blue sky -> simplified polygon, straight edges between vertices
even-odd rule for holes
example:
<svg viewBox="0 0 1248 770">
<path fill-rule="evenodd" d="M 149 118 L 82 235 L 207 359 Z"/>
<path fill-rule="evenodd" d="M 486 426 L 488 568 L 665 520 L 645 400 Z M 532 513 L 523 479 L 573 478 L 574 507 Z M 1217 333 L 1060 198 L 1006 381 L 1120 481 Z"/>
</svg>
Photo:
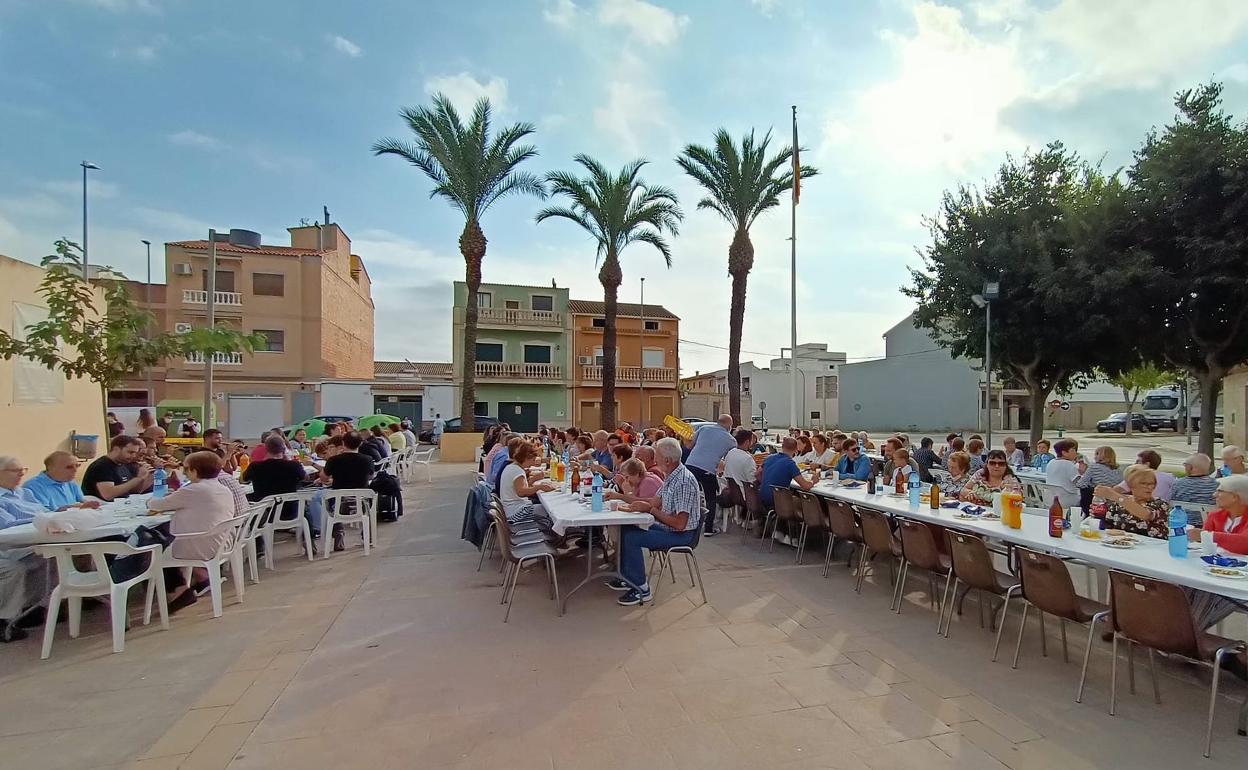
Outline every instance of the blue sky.
<svg viewBox="0 0 1248 770">
<path fill-rule="evenodd" d="M 441 90 L 463 106 L 485 93 L 495 100 L 501 121 L 537 124 L 535 171 L 570 168 L 572 155 L 584 151 L 615 167 L 637 156 L 651 159 L 644 177 L 677 189 L 687 213 L 670 272 L 644 243 L 625 252 L 623 299 L 636 301 L 639 277 L 647 277 L 646 303 L 662 303 L 684 319 L 681 352 L 684 373 L 723 367 L 728 324 L 727 228 L 710 213 L 693 210 L 699 194 L 672 161 L 686 142 L 706 143 L 715 129 L 775 131 L 778 144 L 789 141 L 789 105 L 798 104 L 804 159 L 823 173 L 806 184 L 798 211 L 800 340 L 823 342 L 856 358 L 881 354 L 881 334 L 910 310 L 899 289 L 927 236 L 921 217 L 934 211 L 943 189 L 987 176 L 1003 157 L 1058 138 L 1110 169 L 1125 164 L 1149 127 L 1169 120 L 1173 91 L 1213 78 L 1226 81 L 1228 109 L 1248 115 L 1248 4 L 1238 0 L 964 0 L 499 0 L 467 2 L 276 0 L 0 0 L 0 253 L 37 262 L 57 236 L 80 234 L 78 161 L 94 161 L 91 258 L 143 278 L 142 238 L 160 242 L 202 237 L 209 226 L 255 228 L 271 243 L 287 243 L 284 228 L 318 216 L 323 203 L 352 238 L 374 281 L 378 358 L 450 359 L 450 280 L 464 276 L 456 241 L 463 223 L 446 204 L 428 199 L 428 183 L 410 166 L 368 152 L 374 139 L 404 133 L 396 112 Z M 516 199 L 494 207 L 486 218 L 486 281 L 566 284 L 578 298 L 600 299 L 592 246 L 569 222 L 532 223 L 539 201 Z M 754 227 L 756 262 L 748 298 L 744 358 L 764 361 L 788 343 L 788 204 Z"/>
</svg>

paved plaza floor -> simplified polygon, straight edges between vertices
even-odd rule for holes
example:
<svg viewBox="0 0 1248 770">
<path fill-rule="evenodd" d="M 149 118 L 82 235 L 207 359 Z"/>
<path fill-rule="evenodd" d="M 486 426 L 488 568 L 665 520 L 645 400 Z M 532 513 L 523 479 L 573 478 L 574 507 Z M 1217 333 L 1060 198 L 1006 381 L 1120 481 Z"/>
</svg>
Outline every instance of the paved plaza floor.
<svg viewBox="0 0 1248 770">
<path fill-rule="evenodd" d="M 380 551 L 366 558 L 358 548 L 312 563 L 295 556 L 292 542 L 279 542 L 277 566 L 238 603 L 228 591 L 224 617 L 213 620 L 206 600 L 175 616 L 170 631 L 135 624 L 122 654 L 112 655 L 103 612 L 91 611 L 76 641 L 61 627 L 50 661 L 40 662 L 36 640 L 0 647 L 0 766 L 46 770 L 104 768 L 365 768 L 661 769 L 672 768 L 976 768 L 1153 768 L 1200 767 L 1208 674 L 1174 662 L 1159 665 L 1163 706 L 1154 705 L 1143 655 L 1137 655 L 1138 695 L 1128 695 L 1123 665 L 1118 717 L 1108 716 L 1109 646 L 1097 640 L 1085 703 L 1073 701 L 1086 634 L 1070 628 L 1070 663 L 1063 663 L 1056 622 L 1049 623 L 1048 658 L 1040 657 L 1038 627 L 1029 623 L 1018 670 L 1008 665 L 1019 615 L 1011 613 L 1001 661 L 989 663 L 993 636 L 980 626 L 973 595 L 948 639 L 938 639 L 923 577 L 911 580 L 902 614 L 890 613 L 887 570 L 882 566 L 858 595 L 843 564 L 825 579 L 818 564 L 794 565 L 794 551 L 781 545 L 772 554 L 732 534 L 702 541 L 699 552 L 709 603 L 681 577 L 661 584 L 655 605 L 621 609 L 607 588 L 592 585 L 572 598 L 568 614 L 560 619 L 538 573 L 523 576 L 509 624 L 504 624 L 496 564 L 477 572 L 477 552 L 458 538 L 470 467 L 445 464 L 407 490 L 408 515 L 398 524 L 382 525 Z M 1245 766 L 1248 744 L 1234 729 L 1244 683 L 1227 676 L 1215 729 L 1215 766 Z M 583 562 L 577 558 L 559 563 L 561 584 L 568 588 L 583 576 Z"/>
</svg>

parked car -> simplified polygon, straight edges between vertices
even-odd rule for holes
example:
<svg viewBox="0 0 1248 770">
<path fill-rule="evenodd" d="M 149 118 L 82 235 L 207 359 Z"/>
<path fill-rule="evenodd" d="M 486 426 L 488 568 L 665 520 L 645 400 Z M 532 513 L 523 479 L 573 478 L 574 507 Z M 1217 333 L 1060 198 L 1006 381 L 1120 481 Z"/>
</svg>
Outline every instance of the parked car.
<svg viewBox="0 0 1248 770">
<path fill-rule="evenodd" d="M 479 415 L 475 417 L 475 424 L 476 432 L 483 432 L 487 429 L 499 423 L 497 418 L 489 416 Z M 461 418 L 456 417 L 446 420 L 443 433 L 457 433 L 462 431 L 462 423 Z M 418 435 L 418 439 L 422 442 L 427 443 L 431 443 L 433 439 L 433 430 L 429 430 L 421 431 Z"/>
<path fill-rule="evenodd" d="M 1115 413 L 1097 423 L 1097 433 L 1112 432 L 1126 433 L 1127 413 Z M 1132 431 L 1145 432 L 1149 430 L 1148 421 L 1144 414 L 1133 412 L 1130 416 Z"/>
</svg>

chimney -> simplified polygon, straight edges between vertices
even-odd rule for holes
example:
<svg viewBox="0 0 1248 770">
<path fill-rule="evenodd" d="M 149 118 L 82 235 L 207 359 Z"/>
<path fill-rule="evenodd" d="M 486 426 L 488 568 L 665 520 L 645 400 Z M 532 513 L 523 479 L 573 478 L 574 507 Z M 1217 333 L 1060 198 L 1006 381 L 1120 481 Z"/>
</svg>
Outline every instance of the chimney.
<svg viewBox="0 0 1248 770">
<path fill-rule="evenodd" d="M 328 210 L 327 206 L 323 205 L 323 224 L 327 226 L 330 222 L 330 214 Z"/>
</svg>

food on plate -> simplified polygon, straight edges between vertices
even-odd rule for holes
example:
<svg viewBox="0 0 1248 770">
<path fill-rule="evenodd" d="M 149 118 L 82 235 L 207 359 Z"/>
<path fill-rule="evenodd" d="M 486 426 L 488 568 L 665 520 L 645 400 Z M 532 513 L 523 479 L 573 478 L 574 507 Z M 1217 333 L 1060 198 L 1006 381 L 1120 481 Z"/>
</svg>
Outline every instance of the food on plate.
<svg viewBox="0 0 1248 770">
<path fill-rule="evenodd" d="M 1105 535 L 1112 537 L 1121 537 L 1129 535 L 1125 530 L 1117 529 L 1109 529 L 1105 530 Z"/>
<path fill-rule="evenodd" d="M 1213 575 L 1225 577 L 1242 577 L 1246 574 L 1238 569 L 1237 569 L 1212 566 L 1208 568 L 1208 572 Z"/>
<path fill-rule="evenodd" d="M 1113 547 L 1133 547 L 1135 543 L 1134 538 L 1120 537 L 1113 537 L 1104 541 L 1104 544 Z"/>
<path fill-rule="evenodd" d="M 1089 529 L 1091 530 L 1084 530 L 1080 531 L 1079 536 L 1085 539 L 1094 540 L 1101 539 L 1102 535 L 1099 530 Z"/>
</svg>

